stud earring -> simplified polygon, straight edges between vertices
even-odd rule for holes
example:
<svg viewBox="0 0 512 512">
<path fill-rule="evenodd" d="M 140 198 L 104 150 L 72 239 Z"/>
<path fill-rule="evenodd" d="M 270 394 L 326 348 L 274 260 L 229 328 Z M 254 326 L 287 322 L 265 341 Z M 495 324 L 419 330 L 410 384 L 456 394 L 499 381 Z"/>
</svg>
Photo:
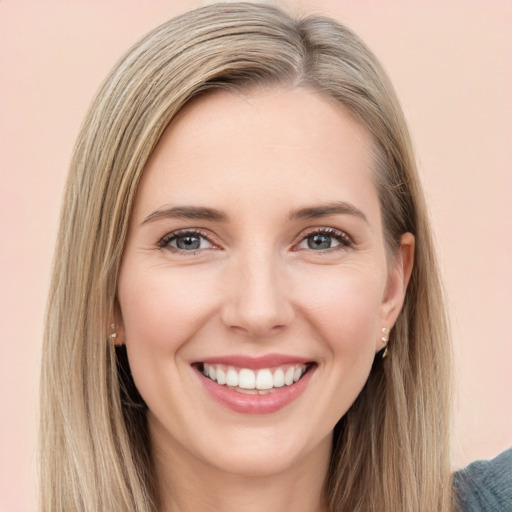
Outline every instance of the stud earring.
<svg viewBox="0 0 512 512">
<path fill-rule="evenodd" d="M 117 340 L 118 336 L 117 332 L 116 334 L 115 330 L 118 326 L 115 324 L 111 324 L 110 328 L 115 331 L 114 332 L 109 335 L 108 337 L 111 343 L 112 343 L 117 347 L 122 346 L 123 344 L 121 341 Z"/>
<path fill-rule="evenodd" d="M 382 354 L 382 355 L 383 360 L 388 354 L 388 349 L 387 344 L 389 340 L 389 334 L 388 336 L 389 329 L 385 327 L 383 327 L 381 331 L 382 331 L 381 341 L 383 342 L 385 348 Z"/>
</svg>

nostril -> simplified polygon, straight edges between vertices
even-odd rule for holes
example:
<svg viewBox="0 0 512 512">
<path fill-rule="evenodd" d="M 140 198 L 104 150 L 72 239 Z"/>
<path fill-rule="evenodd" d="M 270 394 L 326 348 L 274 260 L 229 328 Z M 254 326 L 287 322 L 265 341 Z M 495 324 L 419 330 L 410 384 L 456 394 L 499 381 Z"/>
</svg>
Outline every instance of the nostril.
<svg viewBox="0 0 512 512">
<path fill-rule="evenodd" d="M 250 331 L 246 328 L 236 325 L 231 325 L 229 326 L 228 326 L 230 330 L 240 334 L 248 334 L 249 332 Z"/>
</svg>

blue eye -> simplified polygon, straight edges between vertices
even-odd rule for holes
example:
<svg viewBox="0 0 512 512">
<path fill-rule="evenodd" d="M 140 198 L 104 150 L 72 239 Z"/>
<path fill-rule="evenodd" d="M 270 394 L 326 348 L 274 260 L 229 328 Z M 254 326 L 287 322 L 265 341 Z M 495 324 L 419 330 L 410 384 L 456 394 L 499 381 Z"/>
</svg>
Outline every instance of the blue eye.
<svg viewBox="0 0 512 512">
<path fill-rule="evenodd" d="M 189 252 L 193 253 L 205 249 L 213 248 L 214 246 L 207 238 L 197 231 L 183 231 L 172 233 L 165 237 L 158 243 L 161 248 L 167 248 L 174 252 Z"/>
<path fill-rule="evenodd" d="M 332 228 L 319 230 L 310 233 L 304 237 L 298 245 L 297 248 L 302 249 L 308 249 L 319 252 L 332 249 L 348 247 L 352 245 L 350 238 L 344 233 Z"/>
<path fill-rule="evenodd" d="M 324 234 L 317 233 L 309 236 L 306 238 L 307 242 L 308 248 L 313 249 L 321 249 L 319 250 L 327 249 L 331 247 L 333 242 L 332 237 Z"/>
</svg>

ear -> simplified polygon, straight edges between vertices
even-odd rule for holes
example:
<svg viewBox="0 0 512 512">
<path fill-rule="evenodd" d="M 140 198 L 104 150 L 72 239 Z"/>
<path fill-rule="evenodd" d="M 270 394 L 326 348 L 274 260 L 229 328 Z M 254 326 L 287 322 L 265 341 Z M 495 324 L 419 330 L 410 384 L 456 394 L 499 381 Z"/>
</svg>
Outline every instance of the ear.
<svg viewBox="0 0 512 512">
<path fill-rule="evenodd" d="M 407 288 L 412 272 L 414 261 L 415 237 L 410 233 L 404 233 L 401 238 L 400 245 L 394 256 L 381 306 L 381 326 L 391 329 L 395 323 L 402 308 Z M 382 346 L 379 340 L 377 350 L 381 350 Z"/>
</svg>

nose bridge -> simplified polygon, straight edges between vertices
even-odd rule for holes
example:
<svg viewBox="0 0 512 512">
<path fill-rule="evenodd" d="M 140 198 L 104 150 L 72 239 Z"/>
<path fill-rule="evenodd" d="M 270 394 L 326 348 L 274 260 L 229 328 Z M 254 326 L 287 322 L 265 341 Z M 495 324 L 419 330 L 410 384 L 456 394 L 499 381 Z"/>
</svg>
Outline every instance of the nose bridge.
<svg viewBox="0 0 512 512">
<path fill-rule="evenodd" d="M 225 305 L 224 322 L 228 327 L 240 330 L 253 336 L 268 336 L 283 329 L 291 320 L 293 316 L 293 310 L 288 293 L 288 288 L 282 262 L 271 248 L 260 247 L 241 252 L 232 268 L 232 275 L 230 281 L 232 288 L 229 302 Z"/>
</svg>

